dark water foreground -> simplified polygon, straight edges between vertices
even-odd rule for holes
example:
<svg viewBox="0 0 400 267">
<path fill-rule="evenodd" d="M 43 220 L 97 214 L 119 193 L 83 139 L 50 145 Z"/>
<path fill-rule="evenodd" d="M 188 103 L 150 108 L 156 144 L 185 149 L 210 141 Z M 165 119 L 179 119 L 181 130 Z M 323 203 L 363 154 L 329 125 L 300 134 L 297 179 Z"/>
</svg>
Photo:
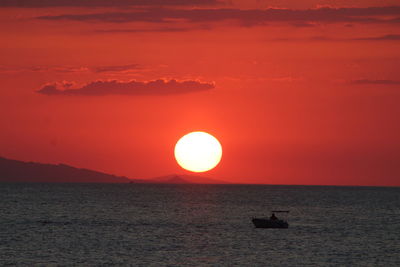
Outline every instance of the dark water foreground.
<svg viewBox="0 0 400 267">
<path fill-rule="evenodd" d="M 101 184 L 0 184 L 0 265 L 121 265 L 154 266 L 298 266 L 306 265 L 400 266 L 400 188 L 344 187 L 202 185 L 146 185 L 125 184 L 121 185 Z M 254 229 L 250 217 L 267 215 L 270 209 L 291 209 L 289 229 Z"/>
</svg>

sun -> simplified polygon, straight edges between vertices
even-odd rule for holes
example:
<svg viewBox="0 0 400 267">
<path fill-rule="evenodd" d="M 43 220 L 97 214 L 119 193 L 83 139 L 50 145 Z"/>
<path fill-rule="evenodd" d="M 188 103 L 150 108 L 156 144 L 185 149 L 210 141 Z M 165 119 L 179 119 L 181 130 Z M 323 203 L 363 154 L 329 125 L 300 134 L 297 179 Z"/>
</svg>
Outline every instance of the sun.
<svg viewBox="0 0 400 267">
<path fill-rule="evenodd" d="M 205 172 L 210 170 L 217 166 L 221 159 L 222 155 L 222 147 L 219 141 L 213 136 L 205 132 L 197 131 L 196 132 L 192 132 L 181 137 L 177 143 L 176 143 L 174 152 L 176 160 L 181 167 L 189 171 L 196 172 Z"/>
</svg>

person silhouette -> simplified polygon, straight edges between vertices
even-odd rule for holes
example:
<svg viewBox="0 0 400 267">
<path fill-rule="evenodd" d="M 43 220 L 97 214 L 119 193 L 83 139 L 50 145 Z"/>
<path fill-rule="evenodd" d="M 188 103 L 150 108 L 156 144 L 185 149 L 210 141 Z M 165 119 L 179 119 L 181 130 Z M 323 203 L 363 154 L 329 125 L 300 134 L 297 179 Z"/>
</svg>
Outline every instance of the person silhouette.
<svg viewBox="0 0 400 267">
<path fill-rule="evenodd" d="M 270 218 L 270 220 L 277 220 L 278 219 L 273 212 Z"/>
</svg>

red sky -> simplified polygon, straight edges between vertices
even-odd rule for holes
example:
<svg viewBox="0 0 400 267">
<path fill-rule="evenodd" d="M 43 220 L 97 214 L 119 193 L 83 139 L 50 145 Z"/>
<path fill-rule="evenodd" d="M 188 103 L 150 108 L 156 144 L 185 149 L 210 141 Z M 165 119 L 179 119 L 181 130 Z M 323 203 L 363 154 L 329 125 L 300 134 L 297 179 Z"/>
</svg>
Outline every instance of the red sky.
<svg viewBox="0 0 400 267">
<path fill-rule="evenodd" d="M 111 1 L 99 0 L 74 1 L 70 0 L 37 1 L 31 0 L 6 0 L 0 2 L 0 155 L 8 158 L 51 163 L 63 163 L 136 178 L 146 178 L 184 172 L 175 162 L 172 149 L 180 136 L 192 131 L 203 130 L 215 135 L 222 143 L 224 155 L 220 165 L 203 176 L 241 183 L 365 185 L 400 185 L 400 6 L 397 0 L 288 0 L 254 1 L 180 0 L 118 0 L 119 6 L 110 6 Z"/>
</svg>

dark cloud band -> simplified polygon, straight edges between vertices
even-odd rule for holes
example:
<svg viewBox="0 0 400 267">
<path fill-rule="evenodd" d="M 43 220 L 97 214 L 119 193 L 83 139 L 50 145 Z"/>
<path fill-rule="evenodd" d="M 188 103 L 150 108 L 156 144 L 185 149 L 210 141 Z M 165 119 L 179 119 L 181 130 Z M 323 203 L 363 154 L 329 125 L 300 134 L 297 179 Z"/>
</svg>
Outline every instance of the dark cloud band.
<svg viewBox="0 0 400 267">
<path fill-rule="evenodd" d="M 371 37 L 359 38 L 353 40 L 368 41 L 400 41 L 400 35 L 398 34 L 390 34 L 388 35 L 379 36 L 373 37 Z"/>
<path fill-rule="evenodd" d="M 119 0 L 117 1 L 105 0 L 42 0 L 0 0 L 0 7 L 30 8 L 40 8 L 63 7 L 118 7 L 141 6 L 202 6 L 209 5 L 211 6 L 219 4 L 219 1 L 215 0 Z"/>
<path fill-rule="evenodd" d="M 135 81 L 123 82 L 114 80 L 110 81 L 96 81 L 77 88 L 71 88 L 74 86 L 70 83 L 56 84 L 47 84 L 37 91 L 38 93 L 48 95 L 64 95 L 79 96 L 77 95 L 90 96 L 117 95 L 162 95 L 181 94 L 209 90 L 216 86 L 212 83 L 208 83 L 191 80 L 187 81 L 168 80 L 170 81 L 159 80 L 144 82 Z"/>
<path fill-rule="evenodd" d="M 182 21 L 194 23 L 208 23 L 224 21 L 236 21 L 245 26 L 261 25 L 271 22 L 284 22 L 294 24 L 305 25 L 311 23 L 400 23 L 400 6 L 394 6 L 392 7 L 345 8 L 321 8 L 300 10 L 292 9 L 273 9 L 255 10 L 227 9 L 181 9 L 155 8 L 136 10 L 132 12 L 115 12 L 84 14 L 69 14 L 50 16 L 42 16 L 36 18 L 46 20 L 66 20 L 92 22 L 105 22 L 118 23 L 141 22 L 164 23 L 171 23 L 171 21 Z"/>
<path fill-rule="evenodd" d="M 357 80 L 352 80 L 351 82 L 352 84 L 361 85 L 400 85 L 400 80 L 396 80 L 380 79 L 359 79 Z"/>
</svg>

